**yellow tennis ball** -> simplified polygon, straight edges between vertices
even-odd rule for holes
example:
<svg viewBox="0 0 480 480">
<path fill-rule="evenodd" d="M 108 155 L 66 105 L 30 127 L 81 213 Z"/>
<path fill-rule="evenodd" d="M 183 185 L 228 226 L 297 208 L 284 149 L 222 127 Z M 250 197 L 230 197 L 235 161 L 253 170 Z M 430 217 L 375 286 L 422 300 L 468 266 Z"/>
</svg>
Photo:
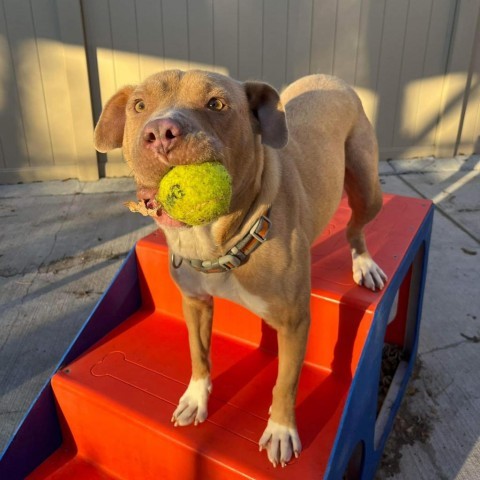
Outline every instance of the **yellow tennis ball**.
<svg viewBox="0 0 480 480">
<path fill-rule="evenodd" d="M 199 164 L 180 165 L 173 168 L 162 178 L 156 199 L 171 217 L 192 226 L 204 225 L 213 221 L 222 215 L 228 213 L 232 192 L 231 177 L 223 165 L 217 162 L 206 162 Z"/>
</svg>

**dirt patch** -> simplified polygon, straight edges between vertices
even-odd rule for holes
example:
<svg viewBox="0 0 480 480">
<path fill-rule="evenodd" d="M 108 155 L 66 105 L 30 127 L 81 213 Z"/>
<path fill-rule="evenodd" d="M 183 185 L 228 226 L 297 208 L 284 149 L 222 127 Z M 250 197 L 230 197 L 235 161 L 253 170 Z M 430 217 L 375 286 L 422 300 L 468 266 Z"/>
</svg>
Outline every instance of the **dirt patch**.
<svg viewBox="0 0 480 480">
<path fill-rule="evenodd" d="M 397 345 L 385 343 L 382 352 L 382 362 L 380 374 L 378 397 L 377 398 L 377 417 L 385 399 L 393 379 L 395 373 L 401 361 L 404 360 L 404 353 L 402 348 Z"/>
<path fill-rule="evenodd" d="M 65 256 L 59 259 L 53 260 L 39 267 L 39 273 L 51 273 L 56 274 L 62 271 L 75 267 L 88 264 L 93 262 L 104 261 L 115 261 L 120 259 L 124 259 L 127 255 L 129 251 L 115 253 L 101 250 L 99 249 L 91 249 L 72 256 Z"/>
<path fill-rule="evenodd" d="M 102 292 L 98 292 L 91 289 L 84 289 L 86 290 L 81 289 L 83 290 L 78 290 L 71 292 L 69 292 L 77 298 L 86 298 L 92 296 L 100 296 L 104 293 Z"/>
<path fill-rule="evenodd" d="M 412 445 L 417 442 L 426 443 L 432 430 L 433 420 L 433 416 L 428 416 L 414 412 L 410 401 L 413 396 L 421 393 L 417 386 L 420 382 L 418 381 L 422 374 L 423 367 L 421 360 L 417 358 L 415 367 L 404 397 L 385 447 L 376 477 L 377 480 L 386 479 L 400 473 L 400 460 L 402 457 L 402 448 L 406 445 Z"/>
</svg>

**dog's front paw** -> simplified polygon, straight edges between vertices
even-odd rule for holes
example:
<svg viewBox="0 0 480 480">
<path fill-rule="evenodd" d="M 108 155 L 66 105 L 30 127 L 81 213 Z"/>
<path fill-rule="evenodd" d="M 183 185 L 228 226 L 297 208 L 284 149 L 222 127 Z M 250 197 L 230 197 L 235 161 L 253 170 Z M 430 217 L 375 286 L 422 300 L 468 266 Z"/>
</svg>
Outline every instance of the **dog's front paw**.
<svg viewBox="0 0 480 480">
<path fill-rule="evenodd" d="M 354 282 L 373 291 L 379 290 L 383 289 L 387 280 L 387 276 L 379 266 L 373 260 L 368 253 L 358 255 L 354 254 L 352 257 L 353 264 L 352 266 Z"/>
<path fill-rule="evenodd" d="M 174 412 L 171 420 L 174 426 L 185 426 L 193 423 L 196 425 L 205 421 L 208 415 L 207 407 L 209 395 L 212 389 L 212 386 L 209 375 L 205 378 L 196 380 L 191 379 L 187 389 L 180 399 L 179 404 Z"/>
<path fill-rule="evenodd" d="M 260 452 L 265 448 L 267 451 L 268 458 L 275 468 L 278 464 L 284 468 L 291 459 L 293 454 L 297 459 L 302 449 L 299 436 L 296 428 L 284 426 L 270 419 L 264 432 L 259 442 Z"/>
</svg>

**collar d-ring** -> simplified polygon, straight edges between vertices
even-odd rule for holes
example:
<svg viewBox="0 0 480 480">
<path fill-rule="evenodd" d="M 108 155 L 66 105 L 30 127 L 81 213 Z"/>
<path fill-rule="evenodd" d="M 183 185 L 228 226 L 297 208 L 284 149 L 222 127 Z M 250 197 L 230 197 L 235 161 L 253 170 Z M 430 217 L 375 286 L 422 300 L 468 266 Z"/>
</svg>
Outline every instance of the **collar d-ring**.
<svg viewBox="0 0 480 480">
<path fill-rule="evenodd" d="M 176 257 L 174 253 L 172 253 L 170 257 L 172 267 L 175 269 L 177 269 L 182 265 L 183 261 L 183 257 L 180 257 L 180 258 L 177 263 L 176 261 Z"/>
</svg>

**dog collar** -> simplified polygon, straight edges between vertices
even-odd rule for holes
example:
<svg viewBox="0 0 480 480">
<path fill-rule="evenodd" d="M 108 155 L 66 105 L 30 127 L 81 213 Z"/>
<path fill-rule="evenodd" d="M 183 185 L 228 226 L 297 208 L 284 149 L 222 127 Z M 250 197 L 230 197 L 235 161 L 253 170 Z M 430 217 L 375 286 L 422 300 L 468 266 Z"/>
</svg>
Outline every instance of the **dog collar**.
<svg viewBox="0 0 480 480">
<path fill-rule="evenodd" d="M 203 273 L 220 273 L 232 270 L 244 264 L 248 259 L 250 254 L 266 241 L 271 225 L 271 221 L 268 217 L 271 209 L 267 209 L 265 213 L 258 219 L 247 234 L 233 247 L 224 255 L 215 260 L 185 259 L 181 257 L 177 260 L 177 256 L 174 254 L 171 255 L 171 262 L 174 269 L 179 268 L 184 260 L 194 269 Z"/>
</svg>

